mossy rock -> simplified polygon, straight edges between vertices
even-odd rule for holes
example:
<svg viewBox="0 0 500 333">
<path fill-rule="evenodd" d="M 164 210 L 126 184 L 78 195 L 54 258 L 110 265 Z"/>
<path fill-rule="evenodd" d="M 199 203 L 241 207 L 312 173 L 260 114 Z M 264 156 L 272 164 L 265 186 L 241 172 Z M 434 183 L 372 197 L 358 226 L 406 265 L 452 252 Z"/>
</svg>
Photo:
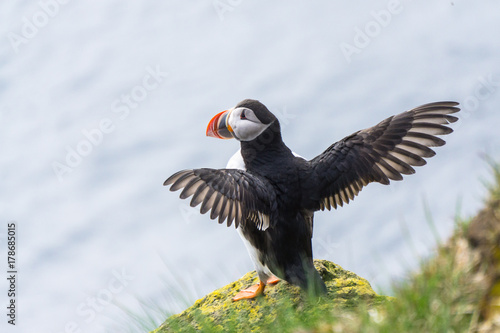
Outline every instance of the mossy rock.
<svg viewBox="0 0 500 333">
<path fill-rule="evenodd" d="M 239 291 L 259 282 L 255 271 L 248 273 L 238 280 L 215 291 L 196 301 L 193 306 L 178 315 L 174 315 L 167 319 L 155 333 L 202 330 L 203 331 L 265 331 L 264 327 L 271 328 L 281 321 L 297 320 L 299 323 L 309 317 L 328 314 L 324 317 L 331 317 L 335 313 L 346 313 L 343 310 L 358 306 L 373 307 L 391 298 L 377 295 L 366 280 L 349 271 L 345 270 L 340 266 L 325 260 L 315 260 L 314 264 L 326 284 L 327 292 L 325 296 L 314 299 L 310 298 L 298 287 L 282 281 L 275 285 L 266 287 L 264 295 L 252 300 L 244 300 L 233 302 L 232 299 Z"/>
</svg>

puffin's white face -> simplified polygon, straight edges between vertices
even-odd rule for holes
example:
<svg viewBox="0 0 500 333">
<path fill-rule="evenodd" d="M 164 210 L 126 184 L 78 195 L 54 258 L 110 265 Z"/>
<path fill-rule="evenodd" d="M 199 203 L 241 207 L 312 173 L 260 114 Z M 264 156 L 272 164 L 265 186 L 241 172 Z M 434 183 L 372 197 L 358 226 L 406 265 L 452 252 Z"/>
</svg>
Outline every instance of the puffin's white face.
<svg viewBox="0 0 500 333">
<path fill-rule="evenodd" d="M 271 124 L 263 124 L 256 116 L 253 110 L 243 107 L 239 107 L 228 110 L 229 113 L 226 121 L 229 129 L 237 140 L 242 141 L 251 141 L 258 137 L 261 133 L 265 131 Z"/>
<path fill-rule="evenodd" d="M 251 141 L 255 139 L 265 131 L 270 126 L 278 120 L 262 103 L 255 100 L 247 99 L 242 101 L 232 108 L 221 112 L 215 115 L 210 121 L 207 127 L 206 134 L 208 136 L 221 139 L 228 139 L 235 138 L 240 141 Z"/>
</svg>

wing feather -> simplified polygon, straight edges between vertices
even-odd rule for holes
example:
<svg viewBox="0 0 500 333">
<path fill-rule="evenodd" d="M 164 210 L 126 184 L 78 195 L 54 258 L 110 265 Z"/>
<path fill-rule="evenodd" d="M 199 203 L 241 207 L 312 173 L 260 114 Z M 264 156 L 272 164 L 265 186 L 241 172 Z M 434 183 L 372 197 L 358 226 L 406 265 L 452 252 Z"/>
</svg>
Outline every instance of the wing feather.
<svg viewBox="0 0 500 333">
<path fill-rule="evenodd" d="M 205 183 L 202 183 L 202 185 L 200 185 L 193 196 L 192 201 L 191 199 L 190 205 L 191 207 L 195 207 L 201 203 L 202 202 L 209 191 L 210 190 L 209 186 Z"/>
<path fill-rule="evenodd" d="M 332 145 L 321 154 L 308 162 L 313 170 L 305 181 L 309 182 L 308 192 L 304 194 L 303 204 L 305 208 L 315 210 L 336 208 L 352 200 L 361 191 L 363 187 L 372 182 L 377 182 L 387 185 L 392 180 L 402 180 L 403 176 L 415 173 L 414 167 L 426 165 L 426 159 L 436 155 L 430 147 L 440 147 L 446 142 L 436 135 L 448 135 L 454 131 L 446 125 L 457 122 L 458 118 L 452 115 L 460 110 L 457 102 L 438 102 L 426 104 L 416 108 L 388 118 L 373 127 L 356 132 L 351 135 Z"/>
<path fill-rule="evenodd" d="M 234 220 L 236 228 L 248 220 L 255 224 L 259 229 L 264 230 L 270 226 L 275 213 L 273 209 L 276 205 L 276 199 L 274 189 L 268 181 L 243 170 L 233 169 L 205 169 L 184 170 L 175 173 L 165 181 L 163 185 L 171 185 L 170 190 L 175 191 L 183 189 L 180 195 L 181 200 L 191 197 L 190 206 L 195 207 L 201 204 L 200 211 L 203 215 L 210 210 L 210 219 L 218 219 L 219 224 L 227 220 L 227 225 L 231 226 Z"/>
</svg>

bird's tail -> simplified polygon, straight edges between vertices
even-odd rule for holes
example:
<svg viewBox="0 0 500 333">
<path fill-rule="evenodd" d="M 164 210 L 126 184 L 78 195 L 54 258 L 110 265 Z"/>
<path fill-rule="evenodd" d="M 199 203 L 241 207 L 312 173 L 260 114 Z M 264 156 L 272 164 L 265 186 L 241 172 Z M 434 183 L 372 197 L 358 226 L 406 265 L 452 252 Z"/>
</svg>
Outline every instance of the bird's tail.
<svg viewBox="0 0 500 333">
<path fill-rule="evenodd" d="M 312 264 L 311 266 L 307 271 L 306 269 L 307 277 L 307 288 L 306 290 L 309 296 L 316 297 L 320 296 L 327 293 L 327 289 L 325 284 L 323 280 L 318 272 L 314 267 Z"/>
<path fill-rule="evenodd" d="M 313 265 L 312 260 L 308 261 L 304 261 L 300 270 L 296 268 L 286 272 L 286 280 L 293 284 L 300 286 L 309 296 L 313 297 L 317 297 L 326 294 L 327 290 L 326 286 L 320 275 Z"/>
</svg>

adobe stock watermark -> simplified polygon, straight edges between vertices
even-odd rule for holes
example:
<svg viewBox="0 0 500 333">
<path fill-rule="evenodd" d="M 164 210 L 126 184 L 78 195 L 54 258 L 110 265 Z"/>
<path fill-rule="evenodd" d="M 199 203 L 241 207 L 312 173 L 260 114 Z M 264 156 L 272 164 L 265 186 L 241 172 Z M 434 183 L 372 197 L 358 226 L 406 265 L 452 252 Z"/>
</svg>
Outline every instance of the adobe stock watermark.
<svg viewBox="0 0 500 333">
<path fill-rule="evenodd" d="M 273 111 L 274 115 L 277 117 L 280 122 L 281 127 L 283 128 L 289 125 L 291 121 L 291 120 L 296 118 L 296 115 L 287 111 L 287 107 L 285 106 L 280 109 Z"/>
<path fill-rule="evenodd" d="M 50 20 L 58 14 L 62 5 L 66 5 L 70 0 L 40 0 L 38 3 L 38 8 L 30 18 L 23 16 L 22 21 L 22 25 L 19 33 L 11 32 L 7 33 L 7 37 L 15 53 L 19 53 L 19 47 L 22 45 L 27 43 L 38 35 L 39 31 L 49 24 Z"/>
<path fill-rule="evenodd" d="M 462 104 L 462 111 L 458 115 L 459 117 L 466 118 L 470 117 L 472 114 L 478 110 L 482 103 L 489 99 L 498 92 L 500 85 L 500 75 L 491 73 L 489 75 L 483 76 L 478 77 L 477 81 L 471 94 L 466 97 L 461 104 Z"/>
<path fill-rule="evenodd" d="M 98 314 L 102 312 L 111 304 L 112 304 L 118 294 L 122 293 L 125 289 L 135 278 L 134 276 L 127 273 L 123 267 L 121 270 L 112 270 L 112 276 L 108 281 L 105 287 L 99 290 L 94 294 L 88 297 L 75 308 L 75 313 L 80 318 L 66 322 L 64 329 L 60 332 L 69 333 L 83 333 L 82 327 L 89 324 L 94 321 Z"/>
<path fill-rule="evenodd" d="M 338 252 L 341 245 L 340 243 L 335 241 L 331 236 L 327 236 L 326 238 L 322 238 L 320 237 L 316 239 L 315 246 L 315 257 L 322 258 L 329 258 L 333 256 Z"/>
<path fill-rule="evenodd" d="M 369 46 L 373 40 L 379 36 L 385 27 L 386 28 L 392 21 L 393 17 L 403 12 L 403 6 L 400 0 L 390 0 L 387 4 L 386 8 L 376 11 L 371 11 L 369 15 L 373 18 L 365 24 L 363 28 L 356 26 L 354 28 L 355 35 L 354 35 L 352 43 L 342 42 L 339 46 L 345 59 L 346 59 L 347 63 L 351 63 L 353 55 L 361 53 L 363 49 Z"/>
<path fill-rule="evenodd" d="M 88 156 L 93 152 L 95 148 L 103 143 L 105 136 L 115 131 L 117 123 L 117 120 L 122 121 L 129 117 L 131 110 L 137 109 L 141 103 L 148 97 L 150 93 L 158 88 L 168 75 L 168 72 L 163 72 L 158 64 L 154 68 L 150 66 L 146 67 L 146 73 L 143 77 L 141 83 L 132 87 L 128 93 L 123 94 L 112 102 L 111 107 L 111 111 L 115 116 L 115 121 L 110 117 L 105 117 L 100 120 L 96 127 L 88 129 L 84 128 L 81 132 L 83 138 L 74 145 L 65 145 L 66 155 L 64 159 L 60 161 L 54 160 L 51 165 L 54 173 L 60 182 L 64 181 L 64 176 L 71 173 L 82 163 L 84 158 Z"/>
<path fill-rule="evenodd" d="M 185 224 L 190 224 L 192 221 L 193 216 L 197 216 L 200 212 L 200 208 L 192 207 L 188 204 L 180 204 L 178 207 L 183 220 Z M 188 198 L 189 202 L 191 201 L 191 198 Z"/>
<path fill-rule="evenodd" d="M 224 21 L 226 13 L 229 13 L 234 11 L 236 7 L 237 7 L 244 1 L 242 0 L 213 0 L 213 6 L 221 21 Z"/>
</svg>

